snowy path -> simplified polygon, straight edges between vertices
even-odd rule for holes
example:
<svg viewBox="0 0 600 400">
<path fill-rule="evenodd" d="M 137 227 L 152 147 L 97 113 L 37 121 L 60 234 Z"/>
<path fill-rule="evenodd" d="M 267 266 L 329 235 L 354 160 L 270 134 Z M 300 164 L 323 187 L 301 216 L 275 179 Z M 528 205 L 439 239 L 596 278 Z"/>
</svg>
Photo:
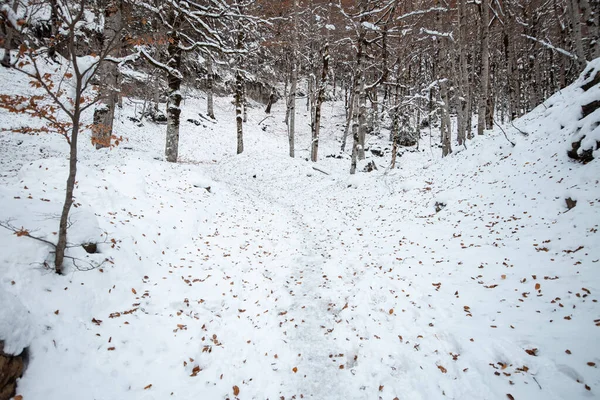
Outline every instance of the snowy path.
<svg viewBox="0 0 600 400">
<path fill-rule="evenodd" d="M 104 153 L 82 146 L 71 240 L 101 235 L 100 254 L 89 255 L 74 247 L 72 255 L 100 262 L 107 256 L 111 262 L 96 270 L 57 276 L 40 267 L 49 250 L 36 242 L 1 230 L 0 289 L 16 295 L 32 315 L 31 362 L 18 388 L 24 400 L 78 398 L 138 400 L 255 399 L 371 400 L 376 399 L 533 399 L 594 398 L 600 386 L 597 370 L 600 360 L 596 335 L 598 327 L 599 198 L 598 164 L 574 165 L 563 154 L 569 138 L 536 133 L 543 114 L 518 123 L 532 135 L 519 138 L 517 148 L 509 147 L 500 131 L 473 141 L 468 149 L 440 161 L 431 152 L 405 151 L 398 170 L 383 172 L 388 159 L 371 157 L 381 166 L 379 171 L 348 176 L 349 159 L 338 156 L 341 104 L 328 107 L 318 167 L 330 175 L 315 171 L 308 159 L 308 114 L 300 115 L 297 158 L 288 158 L 283 104 L 275 105 L 273 118 L 263 121 L 263 109 L 253 108 L 245 127 L 245 154 L 235 156 L 234 110 L 228 98 L 218 100 L 219 123 L 200 127 L 184 122 L 179 164 L 163 163 L 164 126 L 131 124 L 125 108 L 119 126 L 130 138 L 126 145 Z M 14 218 L 14 223 L 53 238 L 56 222 L 47 216 L 60 211 L 66 163 L 64 143 L 51 136 L 32 137 L 14 135 L 3 138 L 0 220 Z M 197 98 L 184 107 L 184 121 L 204 106 Z M 576 209 L 567 210 L 563 200 L 570 195 L 579 200 Z M 435 202 L 447 204 L 436 214 Z"/>
</svg>

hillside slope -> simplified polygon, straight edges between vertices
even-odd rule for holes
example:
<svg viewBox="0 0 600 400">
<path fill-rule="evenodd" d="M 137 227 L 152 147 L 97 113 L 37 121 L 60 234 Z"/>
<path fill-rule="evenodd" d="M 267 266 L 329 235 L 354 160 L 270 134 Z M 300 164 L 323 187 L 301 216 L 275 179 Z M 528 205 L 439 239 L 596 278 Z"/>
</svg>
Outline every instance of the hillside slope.
<svg viewBox="0 0 600 400">
<path fill-rule="evenodd" d="M 0 276 L 2 336 L 18 350 L 30 345 L 30 364 L 17 389 L 24 399 L 209 399 L 232 398 L 395 399 L 535 399 L 594 398 L 600 391 L 598 325 L 600 191 L 598 158 L 584 165 L 567 158 L 573 135 L 596 137 L 598 111 L 581 120 L 581 106 L 600 97 L 600 86 L 582 91 L 583 78 L 514 123 L 527 137 L 511 126 L 504 128 L 514 148 L 498 129 L 468 143 L 468 147 L 444 159 L 429 150 L 426 138 L 418 152 L 404 152 L 397 170 L 386 170 L 387 159 L 375 158 L 379 171 L 348 176 L 349 158 L 336 158 L 342 118 L 340 104 L 326 103 L 319 170 L 307 161 L 309 133 L 307 113 L 300 115 L 297 159 L 288 158 L 283 103 L 276 104 L 273 118 L 266 119 L 261 107 L 251 108 L 245 130 L 245 153 L 235 156 L 234 109 L 229 99 L 219 99 L 216 105 L 217 123 L 190 124 L 204 108 L 202 95 L 190 95 L 183 106 L 180 163 L 163 163 L 164 126 L 130 121 L 136 106 L 127 100 L 115 128 L 129 140 L 113 150 L 95 151 L 91 145 L 83 144 L 70 242 L 99 241 L 99 254 L 88 255 L 80 248 L 69 249 L 80 269 L 109 258 L 101 267 L 84 273 L 73 267 L 62 277 L 45 268 L 49 247 L 0 228 Z M 67 146 L 58 136 L 23 136 L 7 132 L 0 135 L 0 220 L 53 241 L 66 176 Z M 3 68 L 0 79 L 25 92 L 28 80 Z M 28 122 L 1 113 L 2 130 Z M 564 199 L 578 201 L 570 211 Z M 588 68 L 600 69 L 598 60 Z"/>
</svg>

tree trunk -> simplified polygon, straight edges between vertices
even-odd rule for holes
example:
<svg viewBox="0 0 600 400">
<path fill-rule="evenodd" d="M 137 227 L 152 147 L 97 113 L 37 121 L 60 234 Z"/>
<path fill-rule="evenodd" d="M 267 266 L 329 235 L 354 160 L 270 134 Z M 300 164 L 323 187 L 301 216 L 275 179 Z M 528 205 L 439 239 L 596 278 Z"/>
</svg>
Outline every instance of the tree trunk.
<svg viewBox="0 0 600 400">
<path fill-rule="evenodd" d="M 459 145 L 463 145 L 467 136 L 468 109 L 469 99 L 467 54 L 466 5 L 466 0 L 458 0 L 458 10 L 459 58 L 457 71 L 460 95 L 457 99 L 457 140 Z"/>
<path fill-rule="evenodd" d="M 442 81 L 440 84 L 440 92 L 442 103 L 441 114 L 442 152 L 442 156 L 445 157 L 452 153 L 451 139 L 452 133 L 452 126 L 448 107 L 449 101 L 448 94 L 448 90 L 446 81 Z"/>
<path fill-rule="evenodd" d="M 481 60 L 481 93 L 479 101 L 478 114 L 478 127 L 477 129 L 478 135 L 483 135 L 485 127 L 485 120 L 489 91 L 489 0 L 482 0 L 481 8 L 482 16 L 481 20 L 482 22 L 482 27 L 481 31 L 482 35 Z"/>
<path fill-rule="evenodd" d="M 242 97 L 243 123 L 247 123 L 248 113 L 247 115 L 248 105 L 247 92 L 246 83 L 242 75 Z"/>
<path fill-rule="evenodd" d="M 214 102 L 213 98 L 214 86 L 214 82 L 213 61 L 211 55 L 207 55 L 207 113 L 208 117 L 212 119 L 216 119 L 214 113 Z"/>
<path fill-rule="evenodd" d="M 105 62 L 100 65 L 99 77 L 101 81 L 101 86 L 104 93 L 102 101 L 100 101 L 94 112 L 92 134 L 92 141 L 97 149 L 106 147 L 110 147 L 113 130 L 113 125 L 116 103 L 117 105 L 119 90 L 119 77 L 118 64 L 111 62 Z M 122 14 L 120 1 L 113 1 L 108 4 L 105 9 L 105 22 L 103 51 L 114 57 L 118 57 L 120 48 L 117 44 L 122 26 Z"/>
<path fill-rule="evenodd" d="M 354 91 L 354 99 L 358 104 L 358 116 L 353 116 L 352 132 L 353 136 L 353 143 L 350 174 L 356 174 L 357 159 L 364 159 L 364 131 L 366 128 L 366 118 L 365 114 L 366 110 L 364 91 L 365 86 L 364 82 L 363 59 L 364 43 L 366 36 L 366 31 L 363 22 L 367 22 L 366 17 L 362 17 L 360 22 L 359 31 L 359 36 L 357 42 L 357 50 L 355 74 L 355 79 L 353 87 Z M 361 2 L 361 15 L 364 11 Z M 361 132 L 363 135 L 361 141 Z M 360 157 L 362 153 L 362 158 Z"/>
<path fill-rule="evenodd" d="M 236 111 L 237 148 L 237 154 L 241 154 L 244 150 L 243 141 L 243 126 L 244 88 L 244 84 L 241 69 L 241 56 L 238 60 L 238 65 L 236 69 L 235 101 Z M 238 25 L 237 48 L 240 51 L 243 47 L 244 33 L 240 24 Z"/>
<path fill-rule="evenodd" d="M 275 93 L 275 89 L 272 89 L 271 93 L 270 93 L 268 102 L 267 106 L 265 110 L 265 113 L 270 114 L 271 112 L 272 105 L 274 101 Z"/>
<path fill-rule="evenodd" d="M 4 39 L 4 53 L 3 58 L 0 62 L 1 65 L 9 69 L 11 65 L 11 55 L 10 53 L 12 49 L 12 43 L 15 30 L 12 26 L 10 22 L 6 21 L 5 24 L 6 31 L 6 35 Z M 15 12 L 18 10 L 19 0 L 13 0 L 12 11 Z"/>
<path fill-rule="evenodd" d="M 569 17 L 571 24 L 571 29 L 572 41 L 577 58 L 576 62 L 578 66 L 578 72 L 581 72 L 584 68 L 586 64 L 585 54 L 583 46 L 583 41 L 581 25 L 581 21 L 579 9 L 577 0 L 566 0 Z"/>
<path fill-rule="evenodd" d="M 322 74 L 318 92 L 316 97 L 314 117 L 312 128 L 311 161 L 316 162 L 318 158 L 318 152 L 321 116 L 321 108 L 324 98 L 327 82 L 329 62 L 329 43 L 326 42 L 324 47 L 322 61 Z"/>
<path fill-rule="evenodd" d="M 365 160 L 365 145 L 366 141 L 367 119 L 366 99 L 365 84 L 365 78 L 364 73 L 361 73 L 358 88 L 358 96 L 357 94 L 358 102 L 358 139 L 359 141 L 357 151 L 358 149 L 358 160 Z"/>
<path fill-rule="evenodd" d="M 350 89 L 349 98 L 347 106 L 347 117 L 343 135 L 342 140 L 341 148 L 341 152 L 344 152 L 346 146 L 347 138 L 354 116 L 356 106 L 356 102 L 354 94 L 355 91 L 353 85 Z M 352 81 L 354 84 L 354 79 Z"/>
<path fill-rule="evenodd" d="M 287 112 L 289 117 L 288 126 L 289 156 L 293 158 L 295 155 L 295 126 L 296 104 L 296 98 L 298 75 L 298 0 L 294 0 L 293 5 L 293 11 L 294 15 L 293 20 L 293 38 L 292 61 L 291 59 L 292 66 L 290 88 L 290 90 L 287 107 Z"/>
<path fill-rule="evenodd" d="M 169 92 L 167 106 L 167 127 L 165 153 L 167 162 L 177 162 L 178 156 L 179 133 L 181 108 L 180 107 L 182 97 L 180 89 L 182 81 L 182 74 L 168 73 L 168 84 Z M 179 72 L 180 70 L 182 55 L 182 51 L 179 46 L 180 40 L 178 29 L 178 23 L 174 23 L 174 31 L 171 31 L 168 49 L 168 59 L 167 66 Z"/>
</svg>

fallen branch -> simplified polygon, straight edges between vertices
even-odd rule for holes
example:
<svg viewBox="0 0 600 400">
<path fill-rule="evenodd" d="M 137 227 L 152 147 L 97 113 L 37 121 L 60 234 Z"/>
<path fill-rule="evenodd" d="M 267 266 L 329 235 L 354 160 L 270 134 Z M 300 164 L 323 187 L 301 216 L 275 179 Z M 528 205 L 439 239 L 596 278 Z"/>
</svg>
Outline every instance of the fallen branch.
<svg viewBox="0 0 600 400">
<path fill-rule="evenodd" d="M 523 131 L 514 125 L 513 121 L 511 120 L 510 122 L 513 128 L 514 128 L 518 131 L 525 136 L 529 136 L 529 133 L 524 131 Z"/>
<path fill-rule="evenodd" d="M 517 145 L 509 139 L 506 133 L 502 127 L 494 120 L 494 122 L 500 129 L 503 133 L 507 141 L 514 147 Z"/>
<path fill-rule="evenodd" d="M 271 115 L 269 115 L 267 116 L 261 120 L 258 124 L 259 125 L 267 119 L 270 118 L 275 118 Z"/>
<path fill-rule="evenodd" d="M 326 175 L 330 175 L 331 174 L 320 169 L 313 166 L 312 168 L 317 171 L 322 173 Z"/>
</svg>

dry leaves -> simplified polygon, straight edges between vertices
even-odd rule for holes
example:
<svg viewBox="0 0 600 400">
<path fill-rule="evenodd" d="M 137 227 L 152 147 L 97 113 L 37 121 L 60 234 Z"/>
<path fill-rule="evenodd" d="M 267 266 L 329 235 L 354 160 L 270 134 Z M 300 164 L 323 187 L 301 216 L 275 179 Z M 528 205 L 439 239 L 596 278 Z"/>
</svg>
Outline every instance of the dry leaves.
<svg viewBox="0 0 600 400">
<path fill-rule="evenodd" d="M 240 392 L 239 386 L 235 385 L 233 387 L 233 392 L 234 396 L 238 396 Z"/>
<path fill-rule="evenodd" d="M 148 385 L 144 387 L 144 390 L 150 389 L 152 386 L 152 384 L 148 384 Z"/>
<path fill-rule="evenodd" d="M 443 373 L 447 373 L 447 369 L 440 365 L 438 365 L 437 368 Z"/>
</svg>

